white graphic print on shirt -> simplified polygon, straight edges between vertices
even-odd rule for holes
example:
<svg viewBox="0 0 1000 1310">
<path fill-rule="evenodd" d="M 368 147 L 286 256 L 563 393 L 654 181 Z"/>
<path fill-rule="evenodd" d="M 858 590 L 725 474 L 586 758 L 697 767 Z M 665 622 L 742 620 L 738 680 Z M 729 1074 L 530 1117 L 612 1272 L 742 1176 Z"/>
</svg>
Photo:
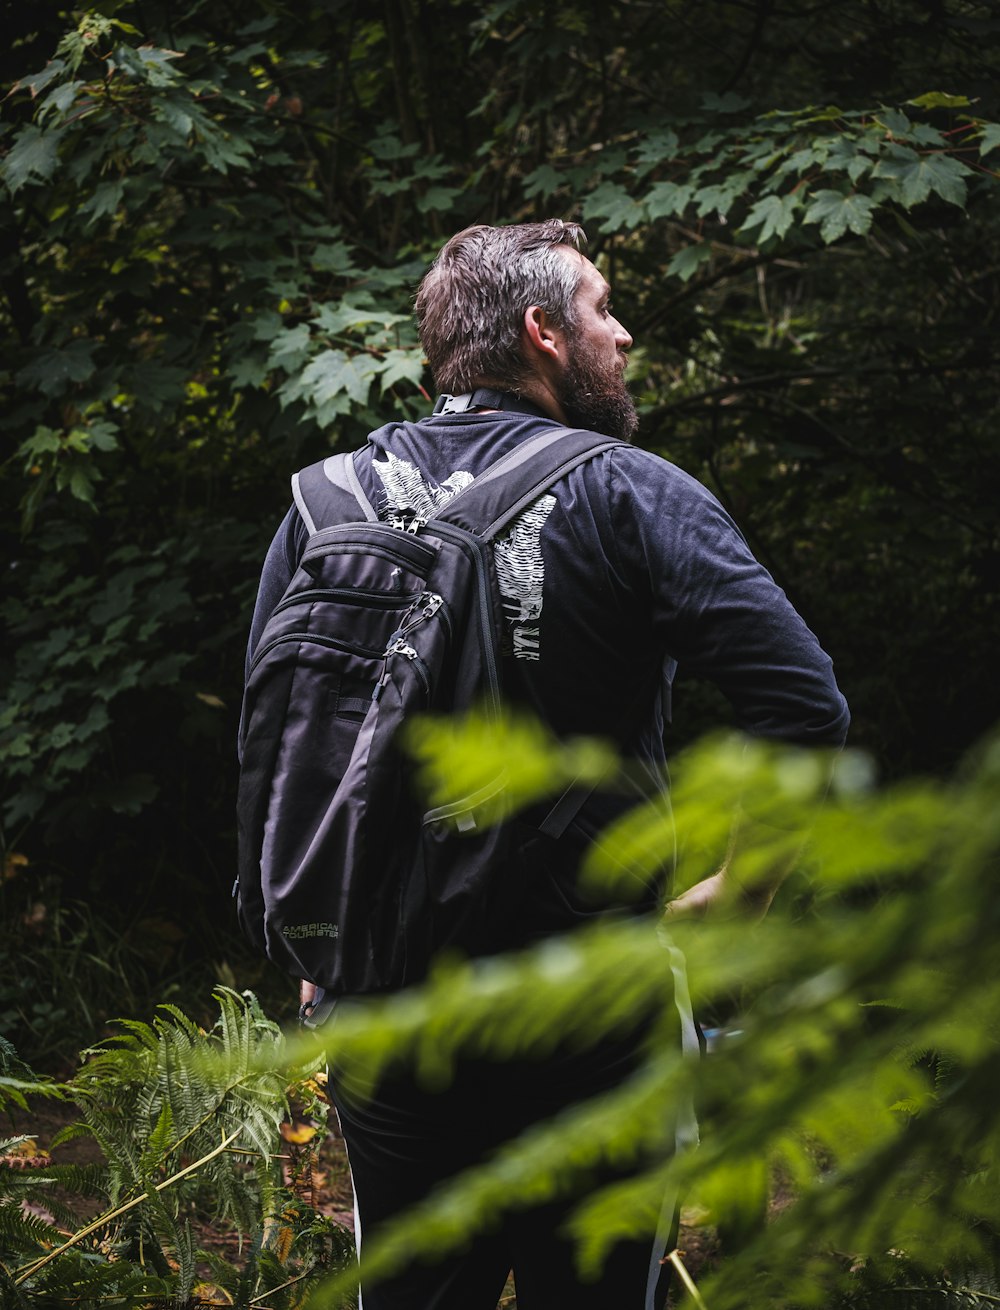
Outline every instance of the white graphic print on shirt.
<svg viewBox="0 0 1000 1310">
<path fill-rule="evenodd" d="M 544 567 L 540 541 L 541 530 L 556 501 L 550 493 L 546 493 L 525 510 L 514 522 L 508 532 L 494 543 L 494 556 L 505 615 L 510 623 L 514 658 L 527 660 L 539 660 L 539 621 L 543 599 Z"/>
<path fill-rule="evenodd" d="M 540 539 L 542 527 L 556 503 L 554 496 L 547 492 L 525 510 L 494 545 L 494 555 L 503 607 L 509 626 L 508 634 L 514 658 L 525 660 L 539 660 L 539 623 L 543 601 L 544 568 Z M 428 518 L 473 480 L 472 475 L 462 470 L 454 471 L 440 486 L 427 483 L 415 466 L 386 452 L 385 462 L 375 460 L 372 465 L 385 490 L 385 505 L 379 511 L 411 511 L 419 517 Z"/>
<path fill-rule="evenodd" d="M 386 497 L 385 504 L 379 507 L 380 516 L 391 511 L 398 513 L 409 510 L 418 517 L 426 519 L 432 517 L 437 510 L 472 482 L 474 476 L 464 471 L 453 472 L 440 487 L 425 482 L 419 470 L 407 461 L 398 458 L 387 452 L 385 462 L 373 461 L 373 467 L 382 482 Z"/>
</svg>

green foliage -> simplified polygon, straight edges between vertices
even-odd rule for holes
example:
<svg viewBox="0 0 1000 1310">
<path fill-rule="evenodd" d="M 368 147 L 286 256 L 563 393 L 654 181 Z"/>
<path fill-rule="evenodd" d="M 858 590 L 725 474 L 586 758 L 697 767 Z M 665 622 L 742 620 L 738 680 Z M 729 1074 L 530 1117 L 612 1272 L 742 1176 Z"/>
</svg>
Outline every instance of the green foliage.
<svg viewBox="0 0 1000 1310">
<path fill-rule="evenodd" d="M 276 1160 L 289 1086 L 301 1089 L 310 1070 L 282 1068 L 280 1034 L 252 997 L 220 990 L 218 1022 L 208 1034 L 174 1007 L 165 1006 L 152 1024 L 122 1020 L 123 1034 L 84 1054 L 85 1062 L 67 1088 L 83 1117 L 60 1137 L 90 1135 L 100 1147 L 103 1163 L 94 1166 L 46 1165 L 15 1170 L 0 1164 L 0 1278 L 7 1304 L 112 1304 L 189 1303 L 201 1254 L 194 1246 L 192 1222 L 200 1213 L 245 1235 L 248 1257 L 235 1266 L 218 1263 L 217 1275 L 238 1307 L 266 1301 L 278 1308 L 298 1305 L 320 1273 L 350 1261 L 351 1242 L 283 1188 Z M 102 1212 L 84 1224 L 58 1196 L 65 1192 L 101 1198 Z"/>
<path fill-rule="evenodd" d="M 404 304 L 408 268 L 381 277 L 362 260 L 307 180 L 308 143 L 284 129 L 270 44 L 278 18 L 259 18 L 233 45 L 191 30 L 178 50 L 159 47 L 129 24 L 86 13 L 40 75 L 20 79 L 14 89 L 31 96 L 34 111 L 0 169 L 12 200 L 29 191 L 22 255 L 39 254 L 31 281 L 33 347 L 14 375 L 27 403 L 21 421 L 35 414 L 40 424 L 22 447 L 30 472 L 46 481 L 31 489 L 24 508 L 30 520 L 50 480 L 90 504 L 93 485 L 73 455 L 129 448 L 148 451 L 153 436 L 181 424 L 194 436 L 198 413 L 237 433 L 271 420 L 290 405 L 295 422 L 322 426 L 366 402 L 373 379 L 403 400 L 420 376 Z M 207 296 L 211 307 L 194 335 L 187 329 L 197 302 Z M 292 49 L 285 57 L 286 68 L 309 67 L 312 52 Z M 63 422 L 51 422 L 61 401 Z"/>
<path fill-rule="evenodd" d="M 836 762 L 825 800 L 831 761 L 758 742 L 727 740 L 700 745 L 671 770 L 679 850 L 676 892 L 714 872 L 727 852 L 734 808 L 743 815 L 731 861 L 743 891 L 787 865 L 789 848 L 808 834 L 807 852 L 763 923 L 723 914 L 701 922 L 608 921 L 508 959 L 443 964 L 425 989 L 339 1009 L 337 1026 L 320 1038 L 334 1064 L 371 1083 L 388 1061 L 410 1061 L 428 1086 L 440 1085 L 461 1056 L 503 1060 L 515 1055 L 542 1058 L 559 1040 L 583 1045 L 646 1017 L 654 1027 L 643 1065 L 616 1093 L 579 1106 L 510 1143 L 495 1159 L 422 1202 L 364 1255 L 373 1276 L 405 1264 L 416 1247 L 444 1253 L 499 1213 L 578 1185 L 599 1160 L 633 1161 L 636 1176 L 588 1198 L 574 1221 L 583 1272 L 595 1269 L 617 1239 L 655 1230 L 663 1195 L 675 1186 L 731 1231 L 758 1209 L 760 1179 L 779 1178 L 789 1204 L 727 1257 L 701 1290 L 710 1309 L 870 1303 L 876 1286 L 971 1298 L 995 1277 L 1000 1198 L 996 1177 L 1000 1127 L 994 1090 L 1000 1067 L 1000 994 L 993 967 L 997 926 L 995 879 L 1000 848 L 1000 749 L 993 738 L 949 784 L 912 781 L 876 791 L 866 760 L 849 753 Z M 653 802 L 602 836 L 585 876 L 604 880 L 665 858 L 664 807 Z M 556 792 L 582 756 L 574 744 L 547 785 L 543 776 L 560 748 L 517 723 L 497 728 L 491 751 L 504 756 L 522 797 Z M 739 1006 L 739 1032 L 700 1062 L 683 1055 L 673 1034 L 674 988 L 686 964 L 695 1011 L 703 1016 Z M 484 728 L 475 722 L 468 738 L 438 736 L 436 772 L 457 795 L 474 783 Z M 693 1096 L 703 1125 L 699 1149 L 672 1155 L 673 1111 Z"/>
<path fill-rule="evenodd" d="M 0 1036 L 0 1111 L 8 1111 L 12 1106 L 27 1109 L 27 1095 L 58 1097 L 62 1095 L 62 1090 L 58 1084 L 38 1077 L 33 1071 L 19 1056 L 13 1045 L 4 1037 Z"/>
<path fill-rule="evenodd" d="M 199 801 L 228 782 L 217 757 L 230 758 L 237 641 L 253 592 L 253 573 L 268 536 L 249 503 L 232 513 L 251 475 L 262 432 L 294 445 L 351 411 L 359 435 L 376 421 L 368 402 L 412 406 L 422 369 L 405 305 L 414 264 L 381 270 L 359 255 L 308 179 L 312 144 L 278 107 L 271 46 L 277 18 L 257 18 L 236 45 L 191 30 L 177 49 L 151 40 L 126 20 L 87 13 L 61 40 L 43 71 L 16 80 L 24 112 L 1 169 L 6 188 L 8 327 L 18 337 L 3 375 L 20 444 L 7 472 L 10 492 L 23 472 L 19 508 L 34 537 L 14 546 L 16 584 L 3 605 L 5 698 L 0 706 L 0 754 L 5 782 L 3 823 L 11 846 L 42 813 L 50 840 L 111 813 L 133 816 L 157 799 L 177 810 L 179 797 L 164 794 L 156 724 L 180 725 L 181 752 L 214 739 L 219 751 L 206 753 L 216 778 L 196 789 Z M 310 68 L 313 55 L 289 50 L 285 66 Z M 422 162 L 406 158 L 406 176 L 420 177 Z"/>
<path fill-rule="evenodd" d="M 280 1034 L 254 1003 L 243 1002 L 233 993 L 219 992 L 221 1016 L 210 1036 L 171 1005 L 151 1024 L 123 1019 L 123 1034 L 86 1053 L 89 1058 L 74 1080 L 74 1094 L 88 1132 L 97 1140 L 107 1161 L 109 1202 L 114 1206 L 153 1186 L 151 1180 L 177 1173 L 183 1161 L 211 1156 L 220 1142 L 237 1131 L 236 1146 L 250 1151 L 256 1174 L 251 1188 L 227 1151 L 217 1158 L 209 1175 L 220 1219 L 231 1219 L 245 1228 L 253 1224 L 253 1191 L 259 1191 L 266 1214 L 274 1205 L 274 1176 L 268 1160 L 285 1107 L 283 1080 L 270 1068 L 258 1069 L 256 1058 L 262 1046 L 274 1053 Z M 210 1081 L 204 1077 L 207 1053 L 220 1051 L 220 1065 Z M 126 1134 L 121 1125 L 132 1125 Z"/>
<path fill-rule="evenodd" d="M 121 1035 L 93 1051 L 69 1088 L 106 1162 L 97 1172 L 47 1169 L 30 1184 L 5 1172 L 1 1234 L 25 1294 L 133 1298 L 185 1294 L 195 1264 L 186 1222 L 201 1208 L 256 1232 L 239 1267 L 215 1259 L 213 1277 L 240 1305 L 303 1295 L 348 1257 L 343 1243 L 301 1208 L 290 1214 L 270 1166 L 289 1073 L 297 1083 L 323 1050 L 358 1083 L 373 1082 L 388 1062 L 410 1061 L 429 1087 L 446 1082 L 458 1058 L 544 1057 L 556 1043 L 586 1044 L 645 1019 L 652 1027 L 644 1064 L 614 1094 L 579 1106 L 506 1146 L 490 1164 L 429 1198 L 365 1251 L 372 1276 L 401 1266 L 418 1250 L 441 1254 L 502 1211 L 578 1186 L 602 1160 L 634 1165 L 635 1177 L 587 1198 L 575 1220 L 583 1270 L 595 1269 L 616 1239 L 655 1228 L 664 1191 L 676 1185 L 726 1231 L 745 1235 L 701 1288 L 710 1310 L 741 1306 L 873 1305 L 889 1294 L 895 1304 L 987 1304 L 995 1286 L 1000 1209 L 995 1178 L 1000 1129 L 994 1092 L 1000 1056 L 1000 995 L 992 967 L 997 925 L 993 889 L 1000 844 L 1000 749 L 990 740 L 949 784 L 915 781 L 875 790 L 868 761 L 851 753 L 832 760 L 760 743 L 721 739 L 692 751 L 672 769 L 679 891 L 714 871 L 727 853 L 742 893 L 783 867 L 808 832 L 807 849 L 767 920 L 609 921 L 505 960 L 442 963 L 427 988 L 343 1007 L 333 1030 L 283 1045 L 254 1002 L 223 991 L 217 1027 L 208 1035 L 170 1006 L 151 1024 L 126 1021 Z M 505 761 L 517 804 L 561 791 L 566 778 L 607 773 L 609 754 L 592 742 L 556 743 L 534 726 L 516 722 L 489 729 L 477 719 L 468 727 L 433 725 L 421 752 L 435 799 L 444 802 Z M 604 834 L 582 875 L 606 885 L 661 865 L 674 834 L 662 805 L 651 801 Z M 107 1210 L 73 1237 L 49 1254 L 46 1221 L 14 1210 L 55 1182 L 106 1196 Z M 739 1013 L 739 1032 L 698 1063 L 683 1056 L 675 1043 L 675 988 L 686 972 L 697 1014 Z M 673 1109 L 691 1098 L 699 1105 L 703 1137 L 697 1150 L 672 1155 Z M 751 1223 L 767 1179 L 779 1180 L 787 1202 L 765 1227 Z M 322 1305 L 348 1295 L 355 1275 L 323 1281 Z M 293 1233 L 293 1257 L 279 1258 L 280 1229 Z M 742 814 L 733 846 L 733 810 Z"/>
<path fill-rule="evenodd" d="M 692 226 L 713 215 L 740 235 L 752 236 L 758 246 L 784 238 L 798 226 L 818 222 L 821 242 L 831 244 L 849 231 L 861 237 L 870 231 L 876 213 L 909 210 L 933 197 L 964 209 L 970 181 L 980 181 L 978 159 L 994 139 L 997 125 L 963 114 L 950 132 L 895 109 L 882 107 L 846 113 L 834 107 L 811 106 L 795 113 L 771 111 L 746 124 L 719 124 L 709 115 L 676 124 L 686 140 L 673 131 L 662 142 L 658 158 L 646 133 L 623 136 L 626 151 L 610 153 L 594 172 L 605 179 L 592 190 L 583 208 L 584 220 L 602 220 L 599 231 L 606 235 L 630 232 L 653 221 L 671 219 Z M 576 191 L 580 179 L 571 168 L 564 184 L 555 173 L 546 174 L 546 194 Z M 946 97 L 928 94 L 907 103 L 926 112 L 953 107 Z M 686 267 L 672 269 L 685 282 L 695 270 Z M 615 181 L 607 177 L 606 167 L 614 169 Z"/>
<path fill-rule="evenodd" d="M 227 521 L 201 525 L 185 537 L 171 534 L 141 549 L 134 542 L 103 553 L 80 525 L 59 521 L 49 528 L 35 551 L 24 549 L 10 567 L 32 574 L 0 604 L 0 613 L 11 643 L 5 663 L 6 678 L 0 708 L 0 756 L 5 780 L 4 823 L 11 840 L 46 806 L 51 820 L 76 826 L 97 810 L 133 815 L 158 795 L 162 781 L 153 777 L 157 744 L 142 740 L 143 726 L 161 694 L 174 719 L 174 730 L 182 741 L 217 741 L 224 727 L 217 721 L 224 702 L 209 690 L 215 682 L 208 661 L 219 635 L 206 630 L 211 607 L 233 602 L 223 595 L 228 575 L 243 562 L 250 530 Z M 192 675 L 192 643 L 201 640 L 203 673 L 207 686 Z M 91 568 L 79 567 L 90 554 Z"/>
</svg>

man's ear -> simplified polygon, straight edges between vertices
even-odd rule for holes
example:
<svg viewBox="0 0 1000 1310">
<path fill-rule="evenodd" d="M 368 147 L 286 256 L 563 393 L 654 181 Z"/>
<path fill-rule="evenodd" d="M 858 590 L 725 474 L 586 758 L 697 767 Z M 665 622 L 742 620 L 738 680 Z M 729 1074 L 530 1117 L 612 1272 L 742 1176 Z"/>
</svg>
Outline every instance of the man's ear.
<svg viewBox="0 0 1000 1310">
<path fill-rule="evenodd" d="M 528 348 L 539 353 L 544 361 L 555 362 L 560 358 L 562 346 L 562 333 L 553 323 L 547 312 L 539 306 L 533 305 L 527 308 L 524 314 L 522 330 Z"/>
</svg>

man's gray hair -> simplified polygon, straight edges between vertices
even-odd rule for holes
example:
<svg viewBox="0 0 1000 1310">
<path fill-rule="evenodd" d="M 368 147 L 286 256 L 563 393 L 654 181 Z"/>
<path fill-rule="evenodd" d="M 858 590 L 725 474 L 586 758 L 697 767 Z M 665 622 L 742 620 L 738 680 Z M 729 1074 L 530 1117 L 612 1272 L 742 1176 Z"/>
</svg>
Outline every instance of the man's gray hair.
<svg viewBox="0 0 1000 1310">
<path fill-rule="evenodd" d="M 446 243 L 420 285 L 415 303 L 421 340 L 439 391 L 461 394 L 483 385 L 516 390 L 527 376 L 521 348 L 521 331 L 525 309 L 535 304 L 544 309 L 558 327 L 574 327 L 573 302 L 582 277 L 582 261 L 567 258 L 557 247 L 566 246 L 582 253 L 587 239 L 579 224 L 552 219 L 543 222 L 496 227 L 478 224 L 459 233 Z"/>
</svg>

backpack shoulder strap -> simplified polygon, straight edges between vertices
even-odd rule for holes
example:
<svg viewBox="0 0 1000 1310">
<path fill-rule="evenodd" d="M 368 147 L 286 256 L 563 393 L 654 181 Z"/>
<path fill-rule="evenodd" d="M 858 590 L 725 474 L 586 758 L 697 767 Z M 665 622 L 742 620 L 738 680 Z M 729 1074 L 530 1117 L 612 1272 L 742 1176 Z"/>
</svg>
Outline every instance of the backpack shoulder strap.
<svg viewBox="0 0 1000 1310">
<path fill-rule="evenodd" d="M 628 444 L 618 439 L 606 437 L 590 431 L 560 427 L 551 428 L 524 442 L 492 465 L 445 505 L 436 517 L 474 532 L 484 541 L 492 541 L 529 505 L 566 473 L 604 451 Z M 553 806 L 538 826 L 539 831 L 552 838 L 560 838 L 594 791 L 594 784 L 579 785 L 574 781 Z"/>
<path fill-rule="evenodd" d="M 522 443 L 487 469 L 442 508 L 435 517 L 474 532 L 487 542 L 495 538 L 534 500 L 573 468 L 604 451 L 628 443 L 581 429 L 571 429 L 559 426 L 549 429 Z"/>
<path fill-rule="evenodd" d="M 536 435 L 503 456 L 448 502 L 435 517 L 458 525 L 488 541 L 499 535 L 527 506 L 571 469 L 606 450 L 628 443 L 588 431 L 557 426 Z M 310 535 L 333 524 L 363 520 L 378 522 L 378 515 L 361 486 L 354 464 L 354 454 L 335 454 L 292 475 L 293 498 Z"/>
<path fill-rule="evenodd" d="M 354 465 L 354 454 L 341 453 L 333 455 L 294 474 L 291 480 L 294 500 L 310 535 L 326 527 L 341 523 L 361 520 L 377 521 L 377 514 L 361 487 Z"/>
</svg>

